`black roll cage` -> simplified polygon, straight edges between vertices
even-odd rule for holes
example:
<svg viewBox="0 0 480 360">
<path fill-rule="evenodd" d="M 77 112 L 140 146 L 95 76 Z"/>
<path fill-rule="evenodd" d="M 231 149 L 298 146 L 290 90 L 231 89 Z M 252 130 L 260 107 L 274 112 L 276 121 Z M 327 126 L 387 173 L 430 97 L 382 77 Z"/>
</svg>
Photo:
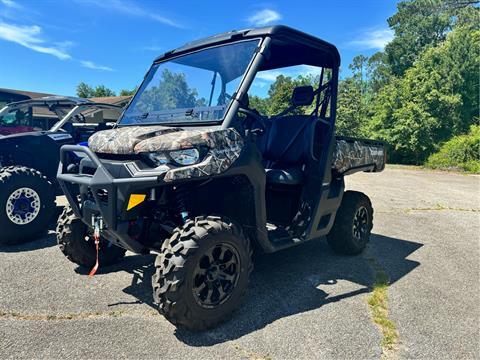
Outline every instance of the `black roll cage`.
<svg viewBox="0 0 480 360">
<path fill-rule="evenodd" d="M 283 25 L 269 27 L 227 32 L 188 43 L 181 47 L 166 53 L 154 60 L 153 65 L 157 65 L 164 62 L 170 61 L 176 58 L 203 50 L 248 40 L 259 39 L 259 44 L 245 72 L 236 92 L 232 94 L 232 98 L 226 109 L 224 118 L 216 121 L 182 122 L 181 126 L 194 126 L 221 125 L 223 129 L 233 127 L 237 112 L 245 101 L 245 97 L 256 75 L 260 71 L 305 64 L 321 67 L 323 74 L 325 68 L 331 69 L 331 77 L 327 83 L 331 89 L 328 93 L 330 103 L 330 112 L 329 121 L 334 129 L 336 114 L 336 104 L 340 56 L 337 49 L 334 45 L 313 36 Z M 322 92 L 322 82 L 316 91 L 318 107 L 320 93 Z M 147 78 L 147 74 L 131 101 L 132 103 Z M 140 124 L 122 124 L 121 126 L 138 125 Z M 176 125 L 168 123 L 169 127 Z M 303 59 L 303 63 L 297 59 Z M 318 109 L 314 114 L 318 115 Z M 119 123 L 123 116 L 122 112 Z"/>
</svg>

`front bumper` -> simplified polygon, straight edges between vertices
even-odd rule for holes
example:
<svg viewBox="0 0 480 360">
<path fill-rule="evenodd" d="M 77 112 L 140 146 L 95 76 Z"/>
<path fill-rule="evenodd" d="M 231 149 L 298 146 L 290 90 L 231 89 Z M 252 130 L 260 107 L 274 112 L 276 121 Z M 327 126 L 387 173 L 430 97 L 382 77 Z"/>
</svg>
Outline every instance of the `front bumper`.
<svg viewBox="0 0 480 360">
<path fill-rule="evenodd" d="M 57 179 L 76 216 L 92 228 L 92 217 L 101 217 L 105 226 L 101 234 L 110 241 L 134 252 L 140 253 L 145 251 L 144 246 L 130 237 L 128 233 L 129 222 L 136 214 L 135 210 L 127 211 L 127 205 L 130 195 L 134 193 L 149 195 L 149 190 L 165 184 L 163 180 L 166 171 L 156 171 L 150 168 L 144 169 L 138 165 L 138 161 L 110 161 L 103 163 L 96 154 L 86 147 L 75 145 L 63 145 L 60 150 L 60 162 L 57 175 Z M 71 152 L 82 153 L 86 155 L 76 173 L 70 173 L 67 169 L 71 163 L 70 156 Z M 86 168 L 92 170 L 87 173 L 82 172 Z"/>
</svg>

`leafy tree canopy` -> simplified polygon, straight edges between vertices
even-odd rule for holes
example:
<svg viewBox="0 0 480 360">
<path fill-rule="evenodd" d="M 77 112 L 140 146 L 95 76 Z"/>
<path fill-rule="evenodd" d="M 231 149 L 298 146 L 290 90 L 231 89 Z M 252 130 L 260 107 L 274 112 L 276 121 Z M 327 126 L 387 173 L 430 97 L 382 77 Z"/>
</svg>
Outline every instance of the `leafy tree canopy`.
<svg viewBox="0 0 480 360">
<path fill-rule="evenodd" d="M 85 98 L 100 97 L 104 97 L 115 96 L 115 92 L 112 90 L 103 85 L 99 85 L 94 88 L 91 86 L 83 82 L 82 82 L 77 85 L 76 93 L 77 92 L 77 97 Z"/>
<path fill-rule="evenodd" d="M 159 82 L 157 86 L 153 86 L 144 91 L 137 104 L 137 106 L 141 111 L 146 112 L 156 111 L 168 109 L 183 108 L 187 108 L 206 105 L 206 100 L 203 98 L 198 99 L 198 94 L 197 90 L 189 87 L 183 73 L 174 73 L 167 69 L 164 69 L 161 75 Z"/>
<path fill-rule="evenodd" d="M 412 65 L 422 52 L 430 47 L 435 46 L 446 39 L 447 33 L 452 30 L 456 24 L 463 24 L 472 20 L 476 12 L 472 5 L 479 2 L 466 0 L 409 0 L 401 1 L 397 6 L 397 13 L 387 20 L 389 25 L 395 31 L 395 37 L 386 47 L 385 52 L 393 74 L 399 76 L 403 75 L 406 70 Z"/>
<path fill-rule="evenodd" d="M 137 90 L 138 88 L 138 86 L 130 90 L 126 89 L 122 89 L 119 94 L 121 96 L 133 96 Z"/>
</svg>

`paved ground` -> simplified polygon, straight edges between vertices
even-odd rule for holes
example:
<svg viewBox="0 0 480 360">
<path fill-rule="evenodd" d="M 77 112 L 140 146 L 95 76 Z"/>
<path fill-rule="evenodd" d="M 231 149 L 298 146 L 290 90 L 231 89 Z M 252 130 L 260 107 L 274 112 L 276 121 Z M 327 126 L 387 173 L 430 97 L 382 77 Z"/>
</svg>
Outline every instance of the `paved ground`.
<svg viewBox="0 0 480 360">
<path fill-rule="evenodd" d="M 381 334 L 372 322 L 367 300 L 372 279 L 372 261 L 379 263 L 390 278 L 389 299 L 390 317 L 397 325 L 400 336 L 400 345 L 396 355 L 402 358 L 480 358 L 479 308 L 480 292 L 479 276 L 480 192 L 480 177 L 397 168 L 391 168 L 381 174 L 355 174 L 348 179 L 348 187 L 366 192 L 372 199 L 375 211 L 374 235 L 367 253 L 353 258 L 334 255 L 322 239 L 285 251 L 257 259 L 249 298 L 229 322 L 209 332 L 194 334 L 176 329 L 151 307 L 151 281 L 153 257 L 128 256 L 121 265 L 105 269 L 92 280 L 65 258 L 56 247 L 53 234 L 24 246 L 0 248 L 0 358 L 209 358 L 295 359 L 300 358 L 381 358 Z"/>
</svg>

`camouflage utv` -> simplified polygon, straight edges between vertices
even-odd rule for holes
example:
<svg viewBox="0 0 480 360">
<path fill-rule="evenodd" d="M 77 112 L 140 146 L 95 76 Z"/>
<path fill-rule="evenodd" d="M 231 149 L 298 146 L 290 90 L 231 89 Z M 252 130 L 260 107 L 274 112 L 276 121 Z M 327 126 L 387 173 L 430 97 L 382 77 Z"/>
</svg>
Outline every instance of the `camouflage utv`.
<svg viewBox="0 0 480 360">
<path fill-rule="evenodd" d="M 330 246 L 339 253 L 358 254 L 364 249 L 370 237 L 373 211 L 369 198 L 360 192 L 344 191 L 344 176 L 358 171 L 379 172 L 385 167 L 385 148 L 381 142 L 334 136 L 340 56 L 334 45 L 283 25 L 264 28 L 229 32 L 190 43 L 156 58 L 143 82 L 114 129 L 95 133 L 89 140 L 88 148 L 68 145 L 62 147 L 58 179 L 70 204 L 60 217 L 57 232 L 59 247 L 70 260 L 84 267 L 107 265 L 121 259 L 127 250 L 139 254 L 157 253 L 153 280 L 153 296 L 160 312 L 172 323 L 192 329 L 209 328 L 226 319 L 239 304 L 246 291 L 252 269 L 252 250 L 270 253 L 325 236 Z M 266 81 L 279 71 L 293 68 L 319 72 L 313 75 L 315 85 L 303 85 L 292 89 L 290 106 L 276 114 L 267 116 L 254 108 L 255 81 Z M 83 152 L 86 156 L 78 166 L 70 166 L 72 152 Z"/>
</svg>

